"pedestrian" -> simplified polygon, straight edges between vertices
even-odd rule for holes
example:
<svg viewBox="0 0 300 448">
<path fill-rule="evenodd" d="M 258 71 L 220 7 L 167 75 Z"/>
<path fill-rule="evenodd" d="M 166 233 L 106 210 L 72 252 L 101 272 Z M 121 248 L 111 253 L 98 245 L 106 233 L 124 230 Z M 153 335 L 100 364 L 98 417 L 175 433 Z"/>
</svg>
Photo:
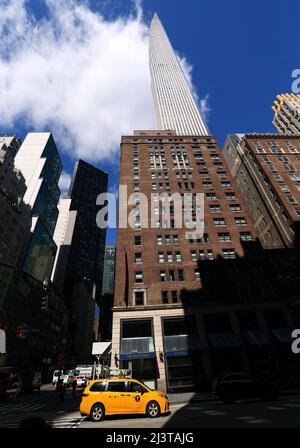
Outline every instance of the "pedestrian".
<svg viewBox="0 0 300 448">
<path fill-rule="evenodd" d="M 65 393 L 66 387 L 64 383 L 61 385 L 61 387 L 59 393 L 59 398 L 64 399 L 65 395 Z"/>
<path fill-rule="evenodd" d="M 59 377 L 56 385 L 56 394 L 60 395 L 61 390 L 63 385 L 63 379 Z"/>
<path fill-rule="evenodd" d="M 72 386 L 72 392 L 74 396 L 76 393 L 77 384 L 77 380 L 76 377 L 73 377 Z"/>
</svg>

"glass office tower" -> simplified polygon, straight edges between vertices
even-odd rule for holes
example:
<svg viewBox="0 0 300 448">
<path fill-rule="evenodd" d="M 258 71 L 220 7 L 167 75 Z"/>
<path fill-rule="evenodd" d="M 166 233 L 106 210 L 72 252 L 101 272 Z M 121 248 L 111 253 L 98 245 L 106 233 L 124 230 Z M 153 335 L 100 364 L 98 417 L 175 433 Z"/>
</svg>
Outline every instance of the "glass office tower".
<svg viewBox="0 0 300 448">
<path fill-rule="evenodd" d="M 16 167 L 21 171 L 25 179 L 27 190 L 24 196 L 24 201 L 32 207 L 32 218 L 31 237 L 24 260 L 23 269 L 33 275 L 42 282 L 48 282 L 50 277 L 56 252 L 56 243 L 52 240 L 58 214 L 57 206 L 60 194 L 58 183 L 62 168 L 62 163 L 55 143 L 51 133 L 28 133 L 17 154 L 15 160 Z"/>
</svg>

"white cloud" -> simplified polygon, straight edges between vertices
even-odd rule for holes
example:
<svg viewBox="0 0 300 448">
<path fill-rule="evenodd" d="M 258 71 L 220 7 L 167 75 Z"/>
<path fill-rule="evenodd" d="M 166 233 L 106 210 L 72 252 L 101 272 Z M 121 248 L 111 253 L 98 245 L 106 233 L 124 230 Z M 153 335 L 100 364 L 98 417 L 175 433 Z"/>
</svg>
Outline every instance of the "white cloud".
<svg viewBox="0 0 300 448">
<path fill-rule="evenodd" d="M 44 0 L 49 10 L 49 18 L 38 22 L 30 15 L 23 0 L 3 0 L 0 6 L 0 72 L 4 81 L 1 90 L 0 115 L 0 124 L 7 129 L 13 129 L 18 125 L 18 120 L 23 119 L 28 127 L 38 130 L 51 130 L 60 149 L 64 150 L 76 157 L 81 157 L 95 162 L 110 157 L 118 148 L 121 134 L 132 133 L 133 129 L 153 128 L 154 122 L 148 63 L 148 29 L 142 21 L 142 12 L 140 2 L 136 1 L 136 13 L 132 13 L 130 17 L 117 19 L 113 21 L 105 21 L 101 15 L 91 11 L 86 3 L 75 0 Z"/>
<path fill-rule="evenodd" d="M 59 149 L 76 158 L 80 157 L 92 162 L 108 159 L 113 162 L 118 151 L 121 134 L 131 134 L 134 129 L 153 129 L 155 124 L 150 85 L 150 73 L 148 63 L 148 28 L 143 21 L 142 0 L 132 0 L 132 12 L 130 16 L 108 21 L 99 13 L 91 11 L 86 0 L 43 0 L 50 13 L 42 20 L 36 20 L 28 9 L 27 0 L 0 0 L 0 125 L 7 132 L 17 130 L 19 121 L 23 121 L 29 131 L 52 131 Z M 183 58 L 179 58 L 196 100 L 200 104 L 199 99 L 193 86 L 191 76 L 192 66 Z"/>
<path fill-rule="evenodd" d="M 206 94 L 204 98 L 200 98 L 192 80 L 192 76 L 193 66 L 188 62 L 186 58 L 181 56 L 178 53 L 177 56 L 191 91 L 194 99 L 200 111 L 202 117 L 206 124 L 208 122 L 208 118 L 210 110 L 211 110 L 209 104 L 209 94 Z"/>
<path fill-rule="evenodd" d="M 208 121 L 209 114 L 211 110 L 209 103 L 209 94 L 206 94 L 205 97 L 200 100 L 200 112 L 205 122 L 207 123 Z"/>
<path fill-rule="evenodd" d="M 67 193 L 70 184 L 71 178 L 70 174 L 66 173 L 68 172 L 63 171 L 61 174 L 59 181 L 59 187 L 61 191 L 62 195 L 63 194 Z"/>
</svg>

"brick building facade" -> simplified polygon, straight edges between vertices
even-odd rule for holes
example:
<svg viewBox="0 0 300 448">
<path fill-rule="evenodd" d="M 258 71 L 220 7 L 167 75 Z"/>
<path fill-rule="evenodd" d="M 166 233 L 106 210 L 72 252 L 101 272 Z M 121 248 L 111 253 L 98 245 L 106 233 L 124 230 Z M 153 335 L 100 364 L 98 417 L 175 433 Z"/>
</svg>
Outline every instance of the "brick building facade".
<svg viewBox="0 0 300 448">
<path fill-rule="evenodd" d="M 258 315 L 259 331 L 265 331 L 266 325 L 262 310 L 279 309 L 287 328 L 293 325 L 287 305 L 280 300 L 275 303 L 272 297 L 261 293 L 253 301 L 244 299 L 243 284 L 233 290 L 231 299 L 222 301 L 222 294 L 208 302 L 202 298 L 203 284 L 207 285 L 205 265 L 214 266 L 221 259 L 229 263 L 242 259 L 245 255 L 244 244 L 256 239 L 256 233 L 241 193 L 236 186 L 214 136 L 179 136 L 173 131 L 136 131 L 133 136 L 122 136 L 120 170 L 119 213 L 125 208 L 125 200 L 121 193 L 122 186 L 127 186 L 127 197 L 132 199 L 127 211 L 132 217 L 133 225 L 122 228 L 119 221 L 116 251 L 114 307 L 113 312 L 112 358 L 116 367 L 131 368 L 134 376 L 146 381 L 149 385 L 170 391 L 187 390 L 204 387 L 216 374 L 225 369 L 235 369 L 249 368 L 250 362 L 241 342 L 241 330 L 236 313 L 250 311 Z M 202 239 L 194 240 L 186 238 L 186 228 L 178 228 L 171 208 L 171 228 L 163 228 L 162 224 L 146 228 L 143 216 L 131 210 L 138 208 L 139 193 L 145 194 L 150 205 L 150 197 L 165 192 L 169 194 L 204 193 L 204 233 Z M 214 349 L 228 354 L 219 362 L 215 361 Z M 154 215 L 161 216 L 161 208 L 153 201 Z M 220 313 L 223 327 L 218 328 Z M 213 283 L 218 282 L 217 277 L 209 281 Z M 233 280 L 228 276 L 228 285 Z"/>
<path fill-rule="evenodd" d="M 252 134 L 238 135 L 234 134 L 228 136 L 224 146 L 224 156 L 234 178 L 236 185 L 242 194 L 254 224 L 257 234 L 265 248 L 272 247 L 293 247 L 299 245 L 300 205 L 300 136 L 285 136 L 277 134 Z"/>
</svg>

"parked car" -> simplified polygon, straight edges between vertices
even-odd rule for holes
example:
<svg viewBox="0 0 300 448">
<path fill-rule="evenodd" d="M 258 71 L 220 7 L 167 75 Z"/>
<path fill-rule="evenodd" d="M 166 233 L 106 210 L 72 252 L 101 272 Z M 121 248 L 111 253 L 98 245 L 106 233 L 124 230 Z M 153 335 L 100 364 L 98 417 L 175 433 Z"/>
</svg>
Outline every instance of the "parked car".
<svg viewBox="0 0 300 448">
<path fill-rule="evenodd" d="M 77 385 L 77 387 L 85 387 L 87 385 L 88 381 L 85 376 L 81 375 L 80 375 L 76 377 Z"/>
<path fill-rule="evenodd" d="M 69 375 L 67 374 L 62 374 L 64 375 L 60 375 L 60 379 L 64 380 L 63 381 L 63 384 L 67 387 L 69 387 L 71 384 L 71 379 Z"/>
<path fill-rule="evenodd" d="M 169 412 L 169 405 L 168 398 L 165 392 L 152 390 L 139 381 L 133 379 L 121 378 L 106 378 L 104 379 L 91 380 L 83 392 L 80 407 L 80 411 L 82 415 L 89 415 L 92 421 L 97 422 L 101 421 L 106 415 L 125 414 L 146 414 L 150 419 Z"/>
<path fill-rule="evenodd" d="M 249 398 L 260 398 L 263 400 L 277 400 L 279 391 L 276 383 L 269 379 L 261 377 L 256 377 L 240 372 L 228 373 L 218 376 L 213 383 L 212 388 L 212 393 L 218 396 L 225 404 L 234 403 L 238 400 Z"/>
<path fill-rule="evenodd" d="M 63 372 L 59 370 L 55 370 L 53 373 L 53 375 L 52 382 L 53 386 L 57 383 L 59 375 L 63 373 Z"/>
</svg>

